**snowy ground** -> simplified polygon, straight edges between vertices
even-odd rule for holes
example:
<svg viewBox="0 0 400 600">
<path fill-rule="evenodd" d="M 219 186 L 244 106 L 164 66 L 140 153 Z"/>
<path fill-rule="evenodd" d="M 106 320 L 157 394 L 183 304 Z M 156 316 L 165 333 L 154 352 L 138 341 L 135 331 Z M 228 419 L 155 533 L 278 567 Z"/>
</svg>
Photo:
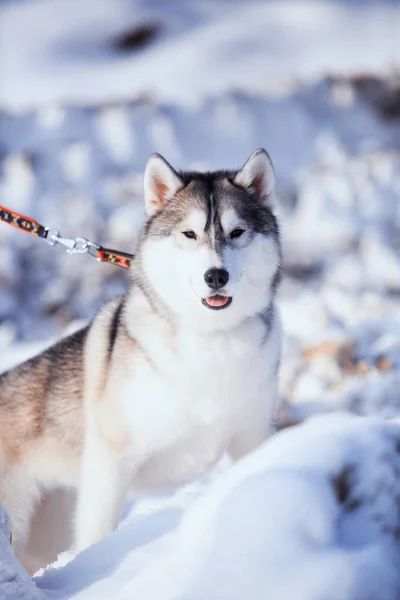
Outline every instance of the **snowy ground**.
<svg viewBox="0 0 400 600">
<path fill-rule="evenodd" d="M 75 558 L 70 555 L 62 555 L 57 563 L 34 579 L 44 598 L 95 600 L 106 598 L 156 600 L 250 599 L 348 600 L 394 600 L 400 596 L 399 549 L 400 439 L 400 424 L 369 417 L 362 420 L 349 414 L 316 416 L 309 422 L 279 433 L 261 448 L 202 488 L 191 486 L 173 498 L 141 503 L 123 521 L 118 530 Z M 5 600 L 15 600 L 21 596 L 9 594 Z"/>
<path fill-rule="evenodd" d="M 387 418 L 398 417 L 400 405 L 400 65 L 399 6 L 397 2 L 235 1 L 174 2 L 119 0 L 79 0 L 79 15 L 68 0 L 0 2 L 0 202 L 57 228 L 67 235 L 80 235 L 131 252 L 143 217 L 140 175 L 150 152 L 159 150 L 177 168 L 239 167 L 256 147 L 265 146 L 274 161 L 279 185 L 285 258 L 284 280 L 278 300 L 286 331 L 278 424 L 293 424 L 312 414 L 341 411 Z M 150 598 L 178 600 L 256 598 L 323 600 L 399 598 L 398 447 L 398 425 L 323 414 L 298 427 L 284 431 L 252 457 L 222 476 L 220 470 L 174 495 L 141 499 L 127 514 L 120 530 L 61 569 L 47 571 L 37 582 L 48 598 Z M 0 224 L 0 371 L 17 363 L 92 316 L 101 302 L 127 289 L 128 273 L 81 257 L 72 257 Z M 143 24 L 152 25 L 155 37 L 136 50 L 116 49 L 125 35 Z"/>
<path fill-rule="evenodd" d="M 398 27 L 400 8 L 396 1 L 354 0 L 350 2 L 307 0 L 205 0 L 194 2 L 183 0 L 79 0 L 79 13 L 71 0 L 41 0 L 31 3 L 6 1 L 0 18 L 0 81 L 0 104 L 21 108 L 48 102 L 71 101 L 75 103 L 112 101 L 123 98 L 130 99 L 144 93 L 162 101 L 196 104 L 207 96 L 237 90 L 263 92 L 280 81 L 289 78 L 317 78 L 324 72 L 359 73 L 386 73 L 399 64 Z M 149 25 L 155 33 L 151 43 L 133 46 L 118 43 L 139 26 Z"/>
</svg>

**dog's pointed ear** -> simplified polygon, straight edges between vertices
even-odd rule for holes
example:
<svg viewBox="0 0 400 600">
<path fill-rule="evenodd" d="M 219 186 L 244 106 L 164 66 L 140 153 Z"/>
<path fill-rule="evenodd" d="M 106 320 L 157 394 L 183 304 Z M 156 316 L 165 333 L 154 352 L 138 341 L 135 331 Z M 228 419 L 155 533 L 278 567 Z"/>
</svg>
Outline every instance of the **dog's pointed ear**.
<svg viewBox="0 0 400 600">
<path fill-rule="evenodd" d="M 166 201 L 170 200 L 177 191 L 184 186 L 182 179 L 162 156 L 156 153 L 151 155 L 146 165 L 144 176 L 144 190 L 146 211 L 150 217 L 159 210 Z"/>
<path fill-rule="evenodd" d="M 233 180 L 235 184 L 245 189 L 255 196 L 260 201 L 266 203 L 272 202 L 275 183 L 275 179 L 274 172 L 271 160 L 268 154 L 264 149 L 260 148 L 255 151 L 248 160 L 240 171 L 236 175 Z"/>
</svg>

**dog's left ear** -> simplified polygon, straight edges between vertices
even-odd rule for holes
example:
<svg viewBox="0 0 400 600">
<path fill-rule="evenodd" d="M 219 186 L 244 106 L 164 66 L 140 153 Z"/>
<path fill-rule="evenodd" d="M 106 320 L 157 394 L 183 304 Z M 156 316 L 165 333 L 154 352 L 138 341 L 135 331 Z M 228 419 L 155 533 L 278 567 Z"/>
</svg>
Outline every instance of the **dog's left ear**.
<svg viewBox="0 0 400 600">
<path fill-rule="evenodd" d="M 159 210 L 167 201 L 171 199 L 176 192 L 184 186 L 183 181 L 167 161 L 160 155 L 155 153 L 151 155 L 146 165 L 144 176 L 144 190 L 146 211 L 150 217 Z"/>
<path fill-rule="evenodd" d="M 264 149 L 260 148 L 255 151 L 248 160 L 240 171 L 236 175 L 233 179 L 234 183 L 244 188 L 256 196 L 256 198 L 262 202 L 267 203 L 273 199 L 273 193 L 275 185 L 275 178 L 272 163 L 268 154 Z"/>
</svg>

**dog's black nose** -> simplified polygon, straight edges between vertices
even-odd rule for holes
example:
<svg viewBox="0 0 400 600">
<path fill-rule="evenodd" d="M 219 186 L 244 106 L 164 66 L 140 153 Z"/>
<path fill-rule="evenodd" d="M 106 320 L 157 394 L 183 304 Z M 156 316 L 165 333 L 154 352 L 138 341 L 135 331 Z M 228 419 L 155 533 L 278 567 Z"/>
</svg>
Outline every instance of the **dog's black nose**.
<svg viewBox="0 0 400 600">
<path fill-rule="evenodd" d="M 212 289 L 217 290 L 225 286 L 229 279 L 229 273 L 225 269 L 211 268 L 205 273 L 204 278 L 208 286 Z"/>
</svg>

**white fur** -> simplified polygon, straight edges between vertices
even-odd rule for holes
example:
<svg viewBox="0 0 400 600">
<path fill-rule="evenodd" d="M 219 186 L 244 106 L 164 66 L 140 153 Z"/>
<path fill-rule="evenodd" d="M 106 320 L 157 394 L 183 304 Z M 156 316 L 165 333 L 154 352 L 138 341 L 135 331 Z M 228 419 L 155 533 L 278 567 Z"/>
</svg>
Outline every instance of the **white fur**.
<svg viewBox="0 0 400 600">
<path fill-rule="evenodd" d="M 226 329 L 236 326 L 246 317 L 255 315 L 268 306 L 268 299 L 271 282 L 279 262 L 278 248 L 272 236 L 257 235 L 250 244 L 246 245 L 246 231 L 235 243 L 235 247 L 226 249 L 222 258 L 211 248 L 202 242 L 201 231 L 193 227 L 198 236 L 198 240 L 187 240 L 179 230 L 171 236 L 144 244 L 142 255 L 143 264 L 150 282 L 163 302 L 190 328 L 197 328 L 201 330 Z M 204 306 L 200 300 L 210 295 L 210 290 L 204 279 L 205 272 L 212 267 L 225 268 L 229 273 L 229 282 L 224 288 L 224 293 L 232 298 L 232 303 L 227 310 L 213 311 Z"/>
<path fill-rule="evenodd" d="M 132 296 L 129 307 L 131 314 L 141 314 L 134 327 L 135 338 L 157 366 L 156 371 L 143 354 L 137 356 L 112 391 L 113 402 L 106 409 L 105 422 L 118 416 L 121 438 L 127 431 L 130 442 L 120 451 L 112 453 L 104 442 L 104 431 L 90 425 L 82 471 L 77 518 L 77 548 L 81 549 L 95 542 L 117 524 L 124 496 L 128 490 L 136 494 L 187 483 L 204 474 L 227 450 L 235 460 L 258 446 L 270 432 L 271 417 L 277 394 L 277 380 L 276 365 L 280 352 L 280 328 L 278 319 L 274 319 L 271 333 L 266 343 L 262 345 L 264 332 L 256 318 L 250 319 L 227 332 L 202 333 L 188 329 L 181 330 L 178 336 L 168 342 L 164 323 L 150 309 L 143 297 Z"/>
<path fill-rule="evenodd" d="M 236 228 L 240 227 L 246 230 L 246 224 L 240 220 L 239 216 L 233 208 L 227 208 L 223 213 L 221 217 L 221 223 L 226 236 Z"/>
</svg>

